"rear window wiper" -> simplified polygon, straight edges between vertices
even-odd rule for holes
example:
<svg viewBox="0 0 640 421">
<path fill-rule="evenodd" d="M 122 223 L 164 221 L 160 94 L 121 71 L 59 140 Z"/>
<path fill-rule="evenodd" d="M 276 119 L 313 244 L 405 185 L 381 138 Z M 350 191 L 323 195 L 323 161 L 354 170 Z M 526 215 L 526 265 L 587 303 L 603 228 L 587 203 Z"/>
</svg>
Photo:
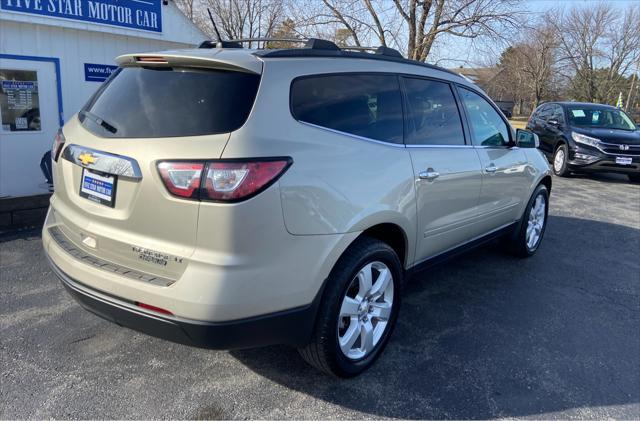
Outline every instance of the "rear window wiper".
<svg viewBox="0 0 640 421">
<path fill-rule="evenodd" d="M 103 120 L 103 119 L 88 111 L 80 111 L 80 113 L 79 114 L 86 118 L 87 118 L 92 121 L 96 124 L 102 127 L 106 130 L 114 134 L 117 132 L 117 128 L 114 126 Z"/>
</svg>

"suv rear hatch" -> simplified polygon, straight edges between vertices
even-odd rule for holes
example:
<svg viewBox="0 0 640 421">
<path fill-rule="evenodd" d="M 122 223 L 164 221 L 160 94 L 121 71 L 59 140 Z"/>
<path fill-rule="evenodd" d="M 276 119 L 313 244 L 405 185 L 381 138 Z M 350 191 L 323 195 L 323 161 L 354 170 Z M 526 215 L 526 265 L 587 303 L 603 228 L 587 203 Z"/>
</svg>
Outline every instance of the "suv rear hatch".
<svg viewBox="0 0 640 421">
<path fill-rule="evenodd" d="M 53 218 L 59 224 L 57 228 L 78 248 L 98 258 L 140 272 L 176 281 L 183 272 L 196 244 L 199 201 L 176 197 L 170 193 L 158 169 L 158 164 L 163 161 L 216 159 L 220 157 L 231 132 L 239 128 L 248 117 L 257 93 L 262 63 L 246 52 L 207 50 L 121 56 L 117 60 L 121 66 L 90 100 L 80 113 L 69 121 L 63 129 L 65 141 L 57 160 L 55 194 L 52 200 Z M 190 176 L 188 169 L 170 174 L 179 183 Z"/>
</svg>

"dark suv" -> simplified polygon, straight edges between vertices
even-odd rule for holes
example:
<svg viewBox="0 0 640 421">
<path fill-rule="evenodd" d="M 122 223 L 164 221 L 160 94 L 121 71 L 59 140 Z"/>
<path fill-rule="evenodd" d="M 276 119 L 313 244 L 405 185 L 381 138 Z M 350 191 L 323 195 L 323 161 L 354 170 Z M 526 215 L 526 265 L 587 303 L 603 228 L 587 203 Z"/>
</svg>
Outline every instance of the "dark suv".
<svg viewBox="0 0 640 421">
<path fill-rule="evenodd" d="M 633 181 L 640 181 L 640 129 L 626 113 L 615 107 L 601 104 L 568 102 L 556 102 L 541 104 L 532 114 L 526 128 L 537 134 L 540 140 L 540 148 L 552 162 L 553 172 L 559 176 L 564 176 L 573 171 L 590 171 L 613 172 L 626 174 Z"/>
</svg>

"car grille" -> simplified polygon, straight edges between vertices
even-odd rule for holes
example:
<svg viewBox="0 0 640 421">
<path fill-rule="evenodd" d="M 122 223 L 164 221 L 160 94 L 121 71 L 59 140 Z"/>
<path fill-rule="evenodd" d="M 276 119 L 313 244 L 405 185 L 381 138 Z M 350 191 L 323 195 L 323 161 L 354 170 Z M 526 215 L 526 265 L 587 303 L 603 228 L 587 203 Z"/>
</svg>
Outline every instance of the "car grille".
<svg viewBox="0 0 640 421">
<path fill-rule="evenodd" d="M 148 283 L 159 286 L 171 286 L 175 281 L 161 277 L 140 272 L 105 260 L 88 254 L 78 247 L 66 237 L 59 227 L 53 225 L 49 230 L 50 235 L 59 247 L 73 257 L 87 264 L 108 272 L 115 273 L 131 279 Z"/>
<path fill-rule="evenodd" d="M 613 144 L 601 142 L 601 148 L 605 153 L 615 155 L 638 156 L 640 156 L 640 145 L 631 145 Z M 627 150 L 620 149 L 620 146 L 627 147 Z"/>
</svg>

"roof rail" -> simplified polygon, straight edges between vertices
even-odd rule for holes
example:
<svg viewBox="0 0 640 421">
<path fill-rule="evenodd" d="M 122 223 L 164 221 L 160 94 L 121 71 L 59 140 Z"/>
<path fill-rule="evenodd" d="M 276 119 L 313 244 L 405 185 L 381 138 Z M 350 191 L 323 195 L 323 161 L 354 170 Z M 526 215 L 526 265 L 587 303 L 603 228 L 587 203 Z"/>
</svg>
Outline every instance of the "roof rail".
<svg viewBox="0 0 640 421">
<path fill-rule="evenodd" d="M 245 38 L 221 41 L 203 41 L 198 48 L 243 48 L 241 44 L 252 42 L 281 42 L 304 43 L 303 48 L 265 49 L 261 49 L 253 52 L 253 55 L 261 57 L 334 57 L 374 59 L 397 62 L 416 65 L 442 71 L 467 79 L 459 73 L 434 65 L 404 58 L 398 50 L 385 46 L 374 47 L 358 46 L 348 46 L 340 47 L 332 41 L 315 38 L 282 38 L 259 37 L 255 38 Z"/>
<path fill-rule="evenodd" d="M 316 38 L 309 38 L 305 44 L 303 48 L 314 50 L 340 51 L 340 47 L 339 47 L 334 43 L 330 41 Z"/>
<path fill-rule="evenodd" d="M 339 48 L 343 51 L 358 51 L 362 52 L 371 51 L 376 55 L 380 55 L 392 57 L 403 58 L 402 54 L 398 51 L 392 48 L 384 46 L 373 47 L 361 46 L 346 46 Z"/>
<path fill-rule="evenodd" d="M 376 47 L 360 46 L 346 46 L 340 47 L 331 41 L 315 38 L 286 38 L 264 37 L 252 37 L 248 38 L 244 38 L 219 41 L 205 41 L 200 44 L 198 48 L 242 48 L 242 43 L 261 42 L 277 42 L 304 43 L 304 48 L 315 50 L 344 51 L 371 51 L 379 55 L 397 57 L 401 58 L 402 56 L 400 52 L 389 47 L 383 46 Z"/>
<path fill-rule="evenodd" d="M 392 57 L 395 57 L 404 59 L 404 58 L 401 53 L 397 50 L 389 47 L 384 46 L 380 46 L 375 49 L 375 54 L 380 55 Z"/>
<path fill-rule="evenodd" d="M 243 48 L 241 44 L 255 42 L 279 42 L 300 43 L 304 43 L 304 48 L 316 50 L 328 50 L 339 51 L 340 49 L 335 43 L 326 40 L 314 38 L 286 38 L 264 37 L 252 37 L 250 38 L 244 38 L 219 41 L 203 41 L 198 48 Z"/>
<path fill-rule="evenodd" d="M 243 48 L 241 44 L 236 42 L 226 41 L 219 41 L 205 40 L 197 47 L 200 48 L 205 48 L 209 49 L 218 48 L 236 48 L 240 49 Z"/>
<path fill-rule="evenodd" d="M 252 37 L 248 38 L 244 38 L 228 40 L 231 42 L 241 43 L 258 42 L 289 42 L 293 43 L 300 42 L 305 42 L 308 40 L 305 38 L 286 38 L 264 37 Z"/>
</svg>

